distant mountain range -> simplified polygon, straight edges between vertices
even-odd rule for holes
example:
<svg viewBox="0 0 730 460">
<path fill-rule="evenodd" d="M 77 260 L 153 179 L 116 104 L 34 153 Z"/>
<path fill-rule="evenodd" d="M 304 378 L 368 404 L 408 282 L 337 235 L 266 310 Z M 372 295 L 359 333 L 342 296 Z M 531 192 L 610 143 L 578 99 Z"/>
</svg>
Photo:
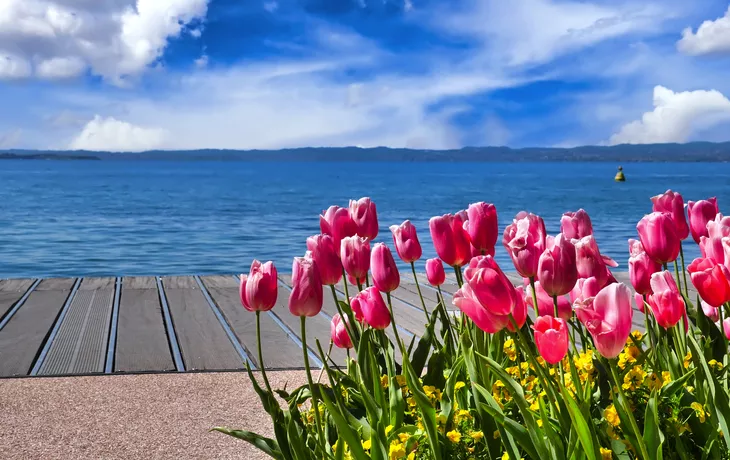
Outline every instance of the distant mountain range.
<svg viewBox="0 0 730 460">
<path fill-rule="evenodd" d="M 124 160 L 193 161 L 236 161 L 341 162 L 489 162 L 602 161 L 623 163 L 638 162 L 730 162 L 730 143 L 693 142 L 685 144 L 656 144 L 601 146 L 585 146 L 570 148 L 553 148 L 535 147 L 514 149 L 507 147 L 467 147 L 456 150 L 432 150 L 402 149 L 382 147 L 370 148 L 348 147 L 314 147 L 274 150 L 218 150 L 214 149 L 175 151 L 154 150 L 143 152 L 59 151 L 15 150 L 0 150 L 0 159 L 55 160 L 101 160 L 105 161 Z"/>
</svg>

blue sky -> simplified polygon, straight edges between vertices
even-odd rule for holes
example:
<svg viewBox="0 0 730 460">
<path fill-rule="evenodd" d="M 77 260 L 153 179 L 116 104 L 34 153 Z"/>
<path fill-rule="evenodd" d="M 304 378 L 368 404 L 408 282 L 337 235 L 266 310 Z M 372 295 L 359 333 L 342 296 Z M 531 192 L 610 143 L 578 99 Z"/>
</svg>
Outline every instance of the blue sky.
<svg viewBox="0 0 730 460">
<path fill-rule="evenodd" d="M 730 2 L 711 0 L 611 1 L 497 0 L 5 0 L 0 7 L 0 148 L 36 148 L 126 150 L 216 148 L 271 149 L 288 147 L 361 145 L 442 149 L 472 145 L 545 146 L 730 140 Z"/>
</svg>

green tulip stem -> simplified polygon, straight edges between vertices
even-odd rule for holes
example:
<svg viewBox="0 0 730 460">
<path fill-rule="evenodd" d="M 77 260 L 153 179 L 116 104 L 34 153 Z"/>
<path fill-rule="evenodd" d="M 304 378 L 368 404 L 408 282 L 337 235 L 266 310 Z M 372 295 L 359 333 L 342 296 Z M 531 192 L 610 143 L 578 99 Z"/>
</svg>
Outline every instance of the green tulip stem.
<svg viewBox="0 0 730 460">
<path fill-rule="evenodd" d="M 322 452 L 326 452 L 323 435 L 322 426 L 314 383 L 312 377 L 308 353 L 308 350 L 306 338 L 306 316 L 300 316 L 301 328 L 301 335 L 303 355 L 306 372 L 311 394 L 312 404 L 317 432 L 317 440 L 320 445 Z"/>
<path fill-rule="evenodd" d="M 689 290 L 688 292 L 689 287 L 687 282 L 686 269 L 682 243 L 680 241 L 680 254 L 682 269 L 682 274 L 684 282 L 685 288 L 685 295 L 689 296 Z"/>
<path fill-rule="evenodd" d="M 257 344 L 259 365 L 263 378 L 266 387 L 269 393 L 273 394 L 269 381 L 266 374 L 264 361 L 263 358 L 261 337 L 260 316 L 261 311 L 256 310 L 256 322 Z"/>
<path fill-rule="evenodd" d="M 396 324 L 392 304 L 390 291 L 386 293 L 387 301 L 391 318 L 392 327 L 395 335 L 396 341 L 397 339 L 399 349 L 403 349 L 404 345 L 399 336 L 398 329 Z"/>
<path fill-rule="evenodd" d="M 410 264 L 417 289 L 423 308 L 424 312 L 426 316 L 427 323 L 431 322 L 430 321 L 430 318 L 426 305 L 425 301 L 422 294 L 415 267 L 415 263 L 412 261 Z"/>
<path fill-rule="evenodd" d="M 616 385 L 618 395 L 620 396 L 620 402 L 623 407 L 624 411 L 629 419 L 629 423 L 639 446 L 634 446 L 640 454 L 639 458 L 648 459 L 652 458 L 649 454 L 641 432 L 640 432 L 631 408 L 628 405 L 628 401 L 623 391 L 622 384 L 618 376 L 616 360 L 614 359 L 607 359 L 612 376 Z"/>
</svg>

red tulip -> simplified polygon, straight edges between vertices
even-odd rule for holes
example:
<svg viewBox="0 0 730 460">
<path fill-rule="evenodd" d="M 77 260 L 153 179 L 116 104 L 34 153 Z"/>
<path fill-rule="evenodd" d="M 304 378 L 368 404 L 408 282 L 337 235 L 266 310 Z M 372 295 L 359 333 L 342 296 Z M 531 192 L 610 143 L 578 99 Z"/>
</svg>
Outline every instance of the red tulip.
<svg viewBox="0 0 730 460">
<path fill-rule="evenodd" d="M 340 256 L 346 273 L 357 279 L 364 279 L 367 275 L 370 265 L 370 260 L 371 250 L 369 240 L 363 237 L 355 236 L 350 237 L 346 237 L 341 241 Z"/>
<path fill-rule="evenodd" d="M 507 323 L 506 328 L 511 332 L 516 332 L 518 328 L 522 328 L 526 321 L 528 315 L 527 310 L 527 305 L 525 301 L 525 291 L 523 286 L 515 287 L 516 298 L 515 305 L 513 309 L 512 315 L 514 320 L 517 325 L 517 328 L 515 328 L 511 321 Z"/>
<path fill-rule="evenodd" d="M 540 282 L 535 282 L 535 287 L 537 295 L 538 308 L 535 308 L 531 285 L 527 284 L 524 287 L 524 299 L 527 305 L 533 308 L 537 316 L 554 316 L 554 298 L 546 292 L 542 287 Z M 557 296 L 558 306 L 558 316 L 563 319 L 571 319 L 573 312 L 571 304 L 565 296 Z"/>
<path fill-rule="evenodd" d="M 295 257 L 292 268 L 292 290 L 290 295 L 288 304 L 290 312 L 296 316 L 303 316 L 312 317 L 317 315 L 321 311 L 323 303 L 323 291 L 321 278 L 316 263 L 313 259 L 305 257 Z"/>
<path fill-rule="evenodd" d="M 278 292 L 278 288 L 277 271 L 273 262 L 270 261 L 263 264 L 257 260 L 253 260 L 248 276 L 241 274 L 240 279 L 239 293 L 242 304 L 245 309 L 249 311 L 267 311 L 272 309 L 276 303 Z"/>
<path fill-rule="evenodd" d="M 436 258 L 432 258 L 427 260 L 425 265 L 427 278 L 429 282 L 432 286 L 438 286 L 442 285 L 445 281 L 445 274 L 443 264 L 440 259 Z"/>
<path fill-rule="evenodd" d="M 357 235 L 372 240 L 378 235 L 379 230 L 376 206 L 368 196 L 355 201 L 350 199 L 349 208 L 349 214 L 357 229 Z"/>
<path fill-rule="evenodd" d="M 592 299 L 601 291 L 601 287 L 595 277 L 591 277 L 589 278 L 582 278 L 577 281 L 575 287 L 570 293 L 570 299 L 572 304 L 576 304 L 583 305 L 583 302 L 587 299 Z"/>
<path fill-rule="evenodd" d="M 535 341 L 538 351 L 545 361 L 553 365 L 559 363 L 566 355 L 568 351 L 568 324 L 562 319 L 549 316 L 539 316 L 533 325 Z"/>
<path fill-rule="evenodd" d="M 576 314 L 592 336 L 597 349 L 600 354 L 609 359 L 617 357 L 622 351 L 631 331 L 633 311 L 631 304 L 631 293 L 628 287 L 622 283 L 614 283 L 603 288 L 595 297 L 593 301 L 582 307 L 576 308 Z"/>
<path fill-rule="evenodd" d="M 591 220 L 587 212 L 580 208 L 577 212 L 565 212 L 561 218 L 561 231 L 569 240 L 576 239 L 580 239 L 593 234 L 593 230 Z"/>
<path fill-rule="evenodd" d="M 730 271 L 723 265 L 719 264 L 712 259 L 702 258 L 696 258 L 688 267 L 692 283 L 697 290 L 701 298 L 707 303 L 713 307 L 720 307 L 726 302 L 730 301 Z"/>
<path fill-rule="evenodd" d="M 701 300 L 701 306 L 704 313 L 713 323 L 719 321 L 719 309 L 708 304 L 703 300 Z"/>
<path fill-rule="evenodd" d="M 381 330 L 386 328 L 390 325 L 391 319 L 389 310 L 385 303 L 379 290 L 374 286 L 364 290 L 358 294 L 360 302 L 360 306 L 364 320 L 372 328 Z"/>
<path fill-rule="evenodd" d="M 725 264 L 725 250 L 724 250 L 722 238 L 716 237 L 709 238 L 705 236 L 701 236 L 699 246 L 702 257 L 711 259 L 720 264 Z"/>
<path fill-rule="evenodd" d="M 663 271 L 652 274 L 651 281 L 652 294 L 648 296 L 648 303 L 659 325 L 667 329 L 676 325 L 683 317 L 685 313 L 685 305 L 670 271 Z"/>
<path fill-rule="evenodd" d="M 695 242 L 699 244 L 701 236 L 708 236 L 707 223 L 715 218 L 715 217 L 719 212 L 716 197 L 712 197 L 707 200 L 701 200 L 696 202 L 690 201 L 688 203 L 688 209 L 689 225 L 692 236 Z"/>
<path fill-rule="evenodd" d="M 546 249 L 539 258 L 538 267 L 538 273 L 537 277 L 543 289 L 551 296 L 561 296 L 567 294 L 572 290 L 576 283 L 578 278 L 578 274 L 576 264 L 576 249 L 572 242 L 562 234 L 558 234 L 555 238 L 548 237 L 546 240 Z"/>
<path fill-rule="evenodd" d="M 393 241 L 399 256 L 405 263 L 411 263 L 421 258 L 422 254 L 422 248 L 418 239 L 415 226 L 408 220 L 406 220 L 399 226 L 393 225 L 389 227 L 393 235 Z"/>
<path fill-rule="evenodd" d="M 685 216 L 684 205 L 684 201 L 681 194 L 674 192 L 671 190 L 667 190 L 664 194 L 655 196 L 651 198 L 654 212 L 668 213 L 671 215 L 675 225 L 676 232 L 680 240 L 686 239 L 689 235 L 690 230 Z"/>
<path fill-rule="evenodd" d="M 347 317 L 342 318 L 339 314 L 335 314 L 331 321 L 331 339 L 335 346 L 339 348 L 348 349 L 352 348 L 353 344 L 349 335 L 346 324 L 348 322 Z"/>
<path fill-rule="evenodd" d="M 350 217 L 348 209 L 337 206 L 330 206 L 320 217 L 320 225 L 321 233 L 329 235 L 333 238 L 335 248 L 339 248 L 341 240 L 346 237 L 356 235 L 357 227 Z"/>
<path fill-rule="evenodd" d="M 679 254 L 681 241 L 677 234 L 675 224 L 671 214 L 665 213 L 654 212 L 643 217 L 637 225 L 640 240 L 645 251 L 651 258 L 660 263 L 664 264 L 676 260 Z"/>
<path fill-rule="evenodd" d="M 574 241 L 576 252 L 576 265 L 578 278 L 586 278 L 595 277 L 601 287 L 605 286 L 609 277 L 609 272 L 604 258 L 600 253 L 598 246 L 593 235 L 589 235 Z"/>
<path fill-rule="evenodd" d="M 366 277 L 359 278 L 355 278 L 351 275 L 348 273 L 346 273 L 348 283 L 353 286 L 358 286 L 358 282 L 360 286 L 361 285 L 365 285 L 366 283 Z"/>
<path fill-rule="evenodd" d="M 318 267 L 323 284 L 328 285 L 336 285 L 342 278 L 342 266 L 339 255 L 339 247 L 335 246 L 334 240 L 331 236 L 324 234 L 312 236 L 307 239 L 307 248 L 311 253 Z"/>
<path fill-rule="evenodd" d="M 350 298 L 350 306 L 354 315 L 356 320 L 361 323 L 364 321 L 361 302 L 361 298 L 360 299 L 359 295 Z"/>
<path fill-rule="evenodd" d="M 391 252 L 389 248 L 383 243 L 376 243 L 372 251 L 370 264 L 374 285 L 382 292 L 391 292 L 399 287 L 400 281 L 399 272 Z"/>
<path fill-rule="evenodd" d="M 503 235 L 503 244 L 510 256 L 517 271 L 525 278 L 535 277 L 537 275 L 539 258 L 545 248 L 546 233 L 544 222 L 539 216 L 522 211 L 513 219 L 513 223 L 506 228 Z"/>
<path fill-rule="evenodd" d="M 449 214 L 447 215 L 432 217 L 429 222 L 430 233 L 438 256 L 449 266 L 463 266 L 471 257 L 470 245 L 468 234 L 464 231 L 462 217 Z"/>
<path fill-rule="evenodd" d="M 464 228 L 468 233 L 471 245 L 477 250 L 480 256 L 482 252 L 493 256 L 499 231 L 498 226 L 498 220 L 496 208 L 493 204 L 480 202 L 469 205 L 467 212 L 468 219 L 464 224 Z"/>
<path fill-rule="evenodd" d="M 646 294 L 650 292 L 650 279 L 652 274 L 657 272 L 662 269 L 661 265 L 646 254 L 640 241 L 629 238 L 629 248 L 630 252 L 629 265 L 629 272 L 631 283 L 636 291 L 641 294 Z"/>
</svg>

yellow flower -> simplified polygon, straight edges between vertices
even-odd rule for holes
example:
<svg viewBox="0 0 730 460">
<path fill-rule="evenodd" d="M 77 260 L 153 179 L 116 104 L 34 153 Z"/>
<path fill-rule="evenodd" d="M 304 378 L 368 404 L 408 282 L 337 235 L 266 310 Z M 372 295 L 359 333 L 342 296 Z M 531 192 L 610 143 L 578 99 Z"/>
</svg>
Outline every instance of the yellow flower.
<svg viewBox="0 0 730 460">
<path fill-rule="evenodd" d="M 540 419 L 537 419 L 537 425 L 542 428 L 543 426 L 543 421 L 540 417 Z"/>
<path fill-rule="evenodd" d="M 642 338 L 643 340 L 643 335 L 640 331 L 636 330 L 632 332 L 631 335 L 637 342 L 641 342 Z M 633 342 L 630 337 L 627 342 L 629 344 L 633 344 Z"/>
<path fill-rule="evenodd" d="M 459 443 L 462 437 L 461 433 L 456 430 L 451 430 L 453 431 L 448 432 L 446 436 L 451 442 L 455 443 Z"/>
<path fill-rule="evenodd" d="M 475 442 L 479 442 L 484 437 L 484 433 L 481 431 L 474 431 L 470 433 L 470 435 L 474 441 Z"/>
<path fill-rule="evenodd" d="M 704 423 L 706 418 L 706 413 L 703 407 L 700 403 L 696 402 L 692 402 L 690 406 L 695 412 L 696 415 L 700 421 L 700 423 Z"/>
<path fill-rule="evenodd" d="M 723 367 L 723 365 L 715 360 L 716 359 L 713 359 L 709 361 L 708 364 L 710 367 L 714 367 L 718 370 L 721 370 Z"/>
<path fill-rule="evenodd" d="M 506 452 L 504 452 L 502 458 L 501 456 L 501 460 L 510 460 L 510 457 L 508 453 Z M 520 459 L 523 460 L 525 459 Z"/>
<path fill-rule="evenodd" d="M 415 397 L 409 396 L 406 400 L 407 404 L 411 407 L 415 407 L 416 406 L 416 402 L 414 398 Z"/>
<path fill-rule="evenodd" d="M 640 366 L 634 366 L 624 377 L 624 382 L 622 388 L 625 390 L 635 391 L 637 389 L 642 385 L 647 374 Z"/>
<path fill-rule="evenodd" d="M 664 371 L 663 370 L 662 375 L 663 386 L 672 381 L 671 377 L 670 372 L 666 371 Z"/>
<path fill-rule="evenodd" d="M 437 423 L 440 425 L 445 425 L 447 421 L 447 418 L 445 414 L 439 414 L 437 417 Z"/>
<path fill-rule="evenodd" d="M 499 439 L 501 436 L 501 432 L 500 434 L 499 430 L 495 430 L 493 434 L 493 439 Z"/>
<path fill-rule="evenodd" d="M 386 388 L 390 387 L 389 386 L 389 380 L 387 375 L 382 375 L 380 378 L 380 383 L 381 387 Z"/>
<path fill-rule="evenodd" d="M 395 440 L 391 442 L 389 449 L 389 460 L 395 460 L 400 459 L 405 457 L 406 455 L 405 445 L 399 441 Z"/>
<path fill-rule="evenodd" d="M 684 368 L 688 368 L 690 364 L 692 357 L 692 355 L 690 351 L 688 351 L 684 358 L 684 364 L 683 362 Z"/>
<path fill-rule="evenodd" d="M 368 450 L 371 448 L 371 440 L 364 440 L 366 441 L 362 441 L 362 445 L 363 449 Z"/>
<path fill-rule="evenodd" d="M 457 381 L 454 388 L 456 392 L 457 391 L 458 391 L 466 386 L 466 384 L 462 381 L 458 381 L 458 383 Z"/>
<path fill-rule="evenodd" d="M 399 440 L 403 443 L 407 443 L 406 442 L 410 437 L 411 435 L 408 433 L 402 433 L 398 434 L 398 436 Z"/>
<path fill-rule="evenodd" d="M 516 350 L 515 345 L 513 339 L 509 339 L 504 342 L 503 346 L 503 350 L 504 352 L 508 357 L 511 361 L 516 361 Z"/>
<path fill-rule="evenodd" d="M 396 375 L 396 377 L 395 377 L 397 382 L 400 387 L 405 387 L 407 383 L 405 377 L 402 375 Z"/>
<path fill-rule="evenodd" d="M 613 457 L 612 450 L 601 447 L 600 452 L 602 460 L 611 460 Z"/>
<path fill-rule="evenodd" d="M 385 429 L 385 435 L 388 436 L 390 432 L 394 429 L 394 426 L 392 425 L 388 425 Z"/>
<path fill-rule="evenodd" d="M 508 390 L 506 389 L 504 384 L 501 380 L 497 380 L 492 386 L 492 390 L 494 398 L 499 401 L 502 400 L 508 401 L 511 400 L 511 397 Z"/>
<path fill-rule="evenodd" d="M 423 387 L 423 390 L 426 395 L 431 401 L 433 403 L 436 401 L 441 401 L 442 397 L 442 395 L 441 390 L 440 390 L 433 386 L 427 385 Z"/>
<path fill-rule="evenodd" d="M 416 456 L 415 452 L 412 452 L 408 454 L 407 459 L 408 460 L 415 460 L 415 454 Z"/>
<path fill-rule="evenodd" d="M 654 372 L 654 373 L 650 374 L 648 378 L 647 385 L 651 391 L 661 389 L 664 384 L 664 382 L 661 375 Z"/>
<path fill-rule="evenodd" d="M 616 410 L 613 404 L 611 404 L 604 410 L 603 415 L 606 420 L 611 426 L 616 427 L 620 425 L 620 420 Z"/>
<path fill-rule="evenodd" d="M 455 423 L 459 423 L 463 420 L 468 420 L 472 418 L 471 414 L 466 410 L 460 410 L 456 412 L 454 419 Z"/>
</svg>

